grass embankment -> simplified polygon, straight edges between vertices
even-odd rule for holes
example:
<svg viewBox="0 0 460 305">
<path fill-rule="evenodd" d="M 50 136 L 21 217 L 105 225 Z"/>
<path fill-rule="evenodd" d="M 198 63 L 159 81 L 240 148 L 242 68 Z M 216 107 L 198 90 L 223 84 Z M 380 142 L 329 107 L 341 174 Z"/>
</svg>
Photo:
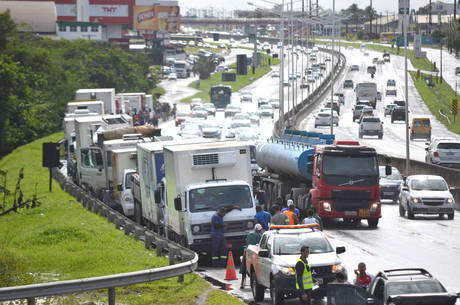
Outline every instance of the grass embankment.
<svg viewBox="0 0 460 305">
<path fill-rule="evenodd" d="M 42 204 L 39 208 L 23 209 L 16 213 L 0 217 L 0 287 L 91 277 L 140 270 L 168 265 L 168 259 L 161 257 L 157 257 L 154 250 L 146 250 L 142 243 L 124 235 L 123 231 L 117 230 L 104 218 L 87 211 L 76 199 L 61 190 L 57 183 L 53 181 L 53 192 L 48 192 L 49 171 L 41 167 L 42 149 L 42 142 L 55 142 L 63 137 L 63 133 L 57 133 L 18 148 L 0 160 L 0 168 L 8 172 L 7 187 L 13 190 L 20 167 L 24 167 L 24 179 L 21 185 L 25 198 L 31 198 L 37 183 L 37 194 Z M 135 305 L 146 304 L 195 304 L 198 296 L 209 289 L 210 285 L 195 274 L 187 274 L 183 283 L 178 283 L 176 278 L 169 279 L 120 288 L 116 289 L 117 303 Z M 57 299 L 52 298 L 48 304 L 81 304 L 89 300 L 92 304 L 107 303 L 107 291 L 91 291 L 83 294 L 67 295 Z M 238 304 L 238 300 L 224 293 L 219 296 L 223 304 Z M 214 304 L 212 294 L 205 303 Z"/>
<path fill-rule="evenodd" d="M 194 98 L 200 98 L 204 101 L 210 101 L 209 92 L 212 86 L 221 84 L 226 85 L 230 85 L 232 88 L 232 92 L 235 92 L 248 85 L 266 74 L 272 70 L 268 64 L 268 56 L 263 54 L 263 59 L 261 64 L 261 68 L 256 68 L 255 74 L 252 74 L 252 70 L 251 67 L 248 67 L 247 75 L 236 75 L 236 82 L 222 82 L 222 72 L 218 72 L 211 74 L 211 78 L 204 80 L 200 80 L 199 92 L 192 96 L 182 99 L 181 102 L 190 102 Z M 275 58 L 271 58 L 271 65 L 279 65 L 279 59 Z M 191 82 L 188 86 L 193 88 L 197 88 L 195 82 Z M 235 65 L 229 65 L 229 69 L 235 68 Z"/>
<path fill-rule="evenodd" d="M 220 54 L 222 51 L 222 49 L 220 48 L 215 48 L 195 47 L 185 47 L 185 49 L 184 49 L 187 54 L 196 54 L 199 50 L 203 49 L 207 51 L 216 53 Z"/>
<path fill-rule="evenodd" d="M 426 78 L 431 76 L 422 73 L 419 79 L 416 78 L 416 72 L 410 72 L 411 76 L 418 91 L 426 105 L 428 106 L 432 114 L 451 131 L 460 134 L 460 118 L 457 116 L 455 123 L 451 110 L 451 103 L 454 98 L 460 101 L 460 97 L 449 85 L 445 80 L 441 83 L 437 82 L 435 76 L 433 79 L 434 87 L 429 87 L 426 82 Z M 439 113 L 439 109 L 441 109 L 445 115 L 449 117 L 451 123 L 449 124 Z"/>
</svg>

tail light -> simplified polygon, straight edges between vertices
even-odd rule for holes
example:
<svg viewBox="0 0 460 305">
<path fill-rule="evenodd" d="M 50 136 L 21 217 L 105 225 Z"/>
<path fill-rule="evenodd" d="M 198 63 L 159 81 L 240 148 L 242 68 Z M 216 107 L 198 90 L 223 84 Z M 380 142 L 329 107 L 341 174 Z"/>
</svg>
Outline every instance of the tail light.
<svg viewBox="0 0 460 305">
<path fill-rule="evenodd" d="M 434 157 L 439 157 L 439 155 L 437 151 L 434 151 L 433 153 Z"/>
<path fill-rule="evenodd" d="M 383 129 L 383 123 L 380 124 L 380 129 Z"/>
</svg>

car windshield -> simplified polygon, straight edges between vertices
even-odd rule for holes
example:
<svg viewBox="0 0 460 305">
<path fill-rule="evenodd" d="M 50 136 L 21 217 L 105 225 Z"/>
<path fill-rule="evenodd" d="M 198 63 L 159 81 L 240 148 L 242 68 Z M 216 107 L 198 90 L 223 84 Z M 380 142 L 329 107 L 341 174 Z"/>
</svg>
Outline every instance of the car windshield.
<svg viewBox="0 0 460 305">
<path fill-rule="evenodd" d="M 448 187 L 445 181 L 440 179 L 426 178 L 428 179 L 415 179 L 411 181 L 411 186 L 413 190 L 420 190 L 439 191 L 445 191 L 449 188 Z"/>
<path fill-rule="evenodd" d="M 239 121 L 234 121 L 232 122 L 230 127 L 232 128 L 245 127 L 251 127 L 250 121 L 246 120 L 237 120 Z"/>
<path fill-rule="evenodd" d="M 279 255 L 296 255 L 300 254 L 300 250 L 303 245 L 308 245 L 310 249 L 310 253 L 313 254 L 332 252 L 334 251 L 332 247 L 326 238 L 320 237 L 316 237 L 297 235 L 289 236 L 291 235 L 282 235 L 275 238 L 273 246 L 274 254 Z"/>
<path fill-rule="evenodd" d="M 219 123 L 211 121 L 206 121 L 202 123 L 201 124 L 201 128 L 220 128 L 220 127 Z"/>
<path fill-rule="evenodd" d="M 221 207 L 232 208 L 230 207 L 238 206 L 243 209 L 252 207 L 252 202 L 250 188 L 246 185 L 230 185 L 226 186 L 205 187 L 194 189 L 189 192 L 189 206 L 191 212 L 214 211 Z"/>
<path fill-rule="evenodd" d="M 259 108 L 262 110 L 265 110 L 270 109 L 271 111 L 272 107 L 268 105 L 263 105 Z"/>
<path fill-rule="evenodd" d="M 378 176 L 378 164 L 377 160 L 375 156 L 351 155 L 324 155 L 323 168 L 323 174 L 327 175 L 350 176 L 350 172 L 354 174 L 352 176 Z"/>
<path fill-rule="evenodd" d="M 460 143 L 439 143 L 437 147 L 439 149 L 454 149 L 459 150 L 460 148 Z"/>
<path fill-rule="evenodd" d="M 249 115 L 248 114 L 238 113 L 240 114 L 236 114 L 234 117 L 235 120 L 242 120 L 249 119 Z"/>
<path fill-rule="evenodd" d="M 402 176 L 396 168 L 392 167 L 392 172 L 391 174 L 387 176 L 385 170 L 385 166 L 380 166 L 379 169 L 380 173 L 380 177 L 385 179 L 392 180 L 403 180 Z"/>
<path fill-rule="evenodd" d="M 440 283 L 432 281 L 411 281 L 409 282 L 398 282 L 388 283 L 387 288 L 387 293 L 390 297 L 390 295 L 412 294 L 421 293 L 444 293 L 445 289 L 441 285 Z"/>
</svg>

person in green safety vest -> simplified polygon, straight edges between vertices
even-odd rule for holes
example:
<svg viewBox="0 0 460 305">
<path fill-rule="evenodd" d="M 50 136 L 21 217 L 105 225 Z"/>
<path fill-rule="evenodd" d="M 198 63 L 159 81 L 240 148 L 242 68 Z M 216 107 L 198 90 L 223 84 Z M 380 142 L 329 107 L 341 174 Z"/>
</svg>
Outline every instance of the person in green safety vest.
<svg viewBox="0 0 460 305">
<path fill-rule="evenodd" d="M 307 259 L 309 255 L 310 251 L 308 246 L 303 245 L 301 248 L 301 253 L 300 257 L 295 266 L 296 278 L 296 287 L 298 291 L 299 301 L 300 299 L 300 304 L 305 305 L 311 305 L 311 294 L 313 286 L 313 280 L 310 266 L 308 263 Z"/>
</svg>

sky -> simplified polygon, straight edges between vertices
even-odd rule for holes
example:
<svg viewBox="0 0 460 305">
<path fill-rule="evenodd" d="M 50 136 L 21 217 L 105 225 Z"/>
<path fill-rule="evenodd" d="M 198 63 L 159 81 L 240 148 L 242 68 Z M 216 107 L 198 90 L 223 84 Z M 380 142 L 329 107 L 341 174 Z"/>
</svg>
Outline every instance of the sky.
<svg viewBox="0 0 460 305">
<path fill-rule="evenodd" d="M 227 10 L 244 9 L 253 9 L 253 7 L 247 4 L 248 0 L 183 0 L 179 0 L 180 6 L 186 8 L 208 8 L 212 7 L 219 10 L 223 9 Z M 374 8 L 379 12 L 384 12 L 388 11 L 389 13 L 397 11 L 398 7 L 398 0 L 372 0 Z M 336 0 L 336 10 L 345 9 L 355 2 L 360 8 L 364 8 L 370 4 L 370 0 Z M 416 9 L 429 3 L 429 0 L 410 0 L 410 5 L 411 9 Z M 259 6 L 270 8 L 273 6 L 262 0 L 249 0 L 251 2 Z M 332 8 L 333 0 L 318 0 L 320 6 L 327 8 Z M 301 7 L 301 0 L 294 0 L 294 7 Z M 281 0 L 270 0 L 270 2 L 281 3 Z M 305 6 L 306 4 L 308 0 L 305 0 Z M 446 2 L 452 0 L 443 0 Z M 287 2 L 291 0 L 283 0 Z M 435 3 L 435 0 L 431 1 Z"/>
</svg>

